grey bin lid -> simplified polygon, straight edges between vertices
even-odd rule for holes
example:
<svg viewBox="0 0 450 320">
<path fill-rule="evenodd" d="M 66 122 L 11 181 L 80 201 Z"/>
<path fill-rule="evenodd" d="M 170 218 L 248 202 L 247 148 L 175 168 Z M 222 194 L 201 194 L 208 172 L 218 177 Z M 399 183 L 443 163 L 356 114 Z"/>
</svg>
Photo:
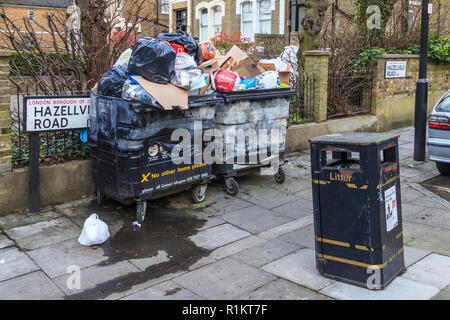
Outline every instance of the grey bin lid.
<svg viewBox="0 0 450 320">
<path fill-rule="evenodd" d="M 330 144 L 357 145 L 368 145 L 379 144 L 399 137 L 399 135 L 390 133 L 376 133 L 368 132 L 370 133 L 362 132 L 345 132 L 341 133 L 337 133 L 329 134 L 309 139 L 309 143 Z"/>
</svg>

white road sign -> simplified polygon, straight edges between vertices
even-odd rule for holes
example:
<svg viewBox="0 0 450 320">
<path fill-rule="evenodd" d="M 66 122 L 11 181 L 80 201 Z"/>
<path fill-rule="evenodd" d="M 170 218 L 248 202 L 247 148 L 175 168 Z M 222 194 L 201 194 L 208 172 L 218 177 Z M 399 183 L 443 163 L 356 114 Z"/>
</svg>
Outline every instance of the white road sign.
<svg viewBox="0 0 450 320">
<path fill-rule="evenodd" d="M 406 77 L 407 63 L 406 61 L 386 61 L 385 76 L 385 78 L 404 78 Z"/>
<path fill-rule="evenodd" d="M 40 132 L 62 130 L 83 129 L 88 127 L 88 120 L 90 101 L 90 96 L 42 96 L 24 97 L 25 128 L 27 132 Z"/>
</svg>

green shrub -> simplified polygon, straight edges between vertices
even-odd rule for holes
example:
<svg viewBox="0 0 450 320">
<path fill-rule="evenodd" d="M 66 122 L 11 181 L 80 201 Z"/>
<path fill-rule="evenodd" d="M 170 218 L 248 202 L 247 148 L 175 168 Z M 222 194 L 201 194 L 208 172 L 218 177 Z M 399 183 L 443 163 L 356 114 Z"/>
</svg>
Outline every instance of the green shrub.
<svg viewBox="0 0 450 320">
<path fill-rule="evenodd" d="M 38 52 L 20 52 L 20 55 L 17 51 L 13 51 L 10 57 L 10 64 L 11 68 L 10 75 L 14 76 L 15 75 L 28 76 L 32 75 L 29 65 L 26 61 L 30 62 L 33 71 L 38 74 L 42 74 L 41 68 L 42 62 L 46 60 L 49 64 L 52 61 L 58 61 L 53 69 L 55 74 L 68 75 L 72 73 L 68 68 L 60 70 L 57 66 L 61 66 L 61 59 L 69 65 L 71 64 L 71 60 L 69 54 L 65 52 L 58 53 L 56 52 L 46 52 L 43 57 L 38 54 Z"/>
</svg>

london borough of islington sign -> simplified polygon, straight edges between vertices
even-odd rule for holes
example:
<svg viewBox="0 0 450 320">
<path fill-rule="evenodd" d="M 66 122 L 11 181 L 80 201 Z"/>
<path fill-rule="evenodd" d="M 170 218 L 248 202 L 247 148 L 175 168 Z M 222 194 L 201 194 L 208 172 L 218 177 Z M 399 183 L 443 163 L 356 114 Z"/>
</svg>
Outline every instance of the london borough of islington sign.
<svg viewBox="0 0 450 320">
<path fill-rule="evenodd" d="M 41 132 L 67 130 L 84 129 L 88 127 L 88 123 L 90 100 L 90 95 L 76 95 L 72 96 L 28 96 L 24 97 L 24 115 L 25 131 L 30 133 L 33 132 Z"/>
</svg>

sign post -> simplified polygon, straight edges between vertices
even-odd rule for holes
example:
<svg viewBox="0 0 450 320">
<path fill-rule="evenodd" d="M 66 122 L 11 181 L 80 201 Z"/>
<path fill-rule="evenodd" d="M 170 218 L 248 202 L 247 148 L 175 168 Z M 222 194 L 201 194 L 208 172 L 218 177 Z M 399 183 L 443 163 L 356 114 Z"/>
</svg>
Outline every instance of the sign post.
<svg viewBox="0 0 450 320">
<path fill-rule="evenodd" d="M 79 95 L 75 96 L 25 96 L 23 105 L 24 123 L 25 130 L 29 136 L 29 180 L 30 212 L 40 212 L 39 172 L 39 133 L 44 132 L 83 129 L 87 128 L 89 112 L 90 100 L 90 95 Z"/>
</svg>

